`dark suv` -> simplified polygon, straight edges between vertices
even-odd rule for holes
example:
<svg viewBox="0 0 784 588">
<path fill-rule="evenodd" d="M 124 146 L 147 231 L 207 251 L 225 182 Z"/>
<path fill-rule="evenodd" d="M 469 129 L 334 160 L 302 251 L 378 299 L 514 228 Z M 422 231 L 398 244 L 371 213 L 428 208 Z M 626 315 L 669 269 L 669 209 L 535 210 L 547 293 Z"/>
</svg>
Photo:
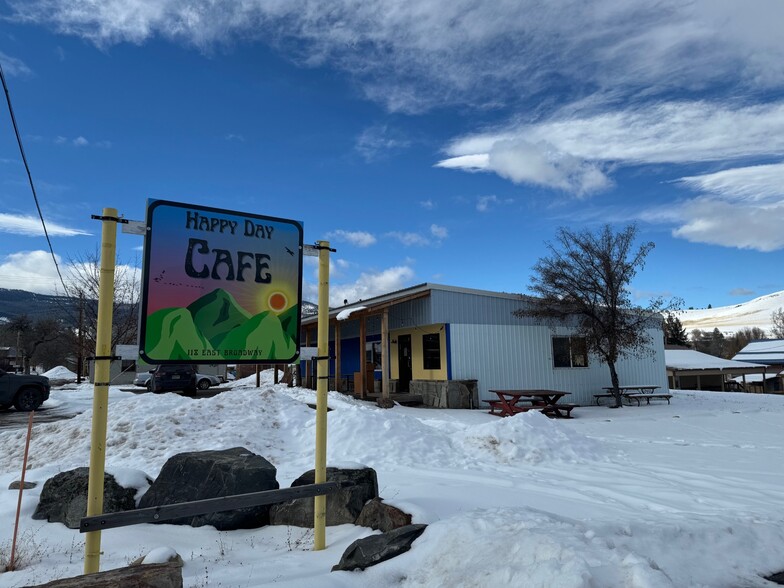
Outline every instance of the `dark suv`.
<svg viewBox="0 0 784 588">
<path fill-rule="evenodd" d="M 48 378 L 44 376 L 10 373 L 0 368 L 0 410 L 8 409 L 12 404 L 18 411 L 28 411 L 35 410 L 49 397 L 51 385 Z"/>
<path fill-rule="evenodd" d="M 195 394 L 197 387 L 196 366 L 188 364 L 168 364 L 164 365 L 159 365 L 152 373 L 150 381 L 150 390 L 155 393 L 162 393 L 170 391 L 183 391 L 187 394 Z"/>
</svg>

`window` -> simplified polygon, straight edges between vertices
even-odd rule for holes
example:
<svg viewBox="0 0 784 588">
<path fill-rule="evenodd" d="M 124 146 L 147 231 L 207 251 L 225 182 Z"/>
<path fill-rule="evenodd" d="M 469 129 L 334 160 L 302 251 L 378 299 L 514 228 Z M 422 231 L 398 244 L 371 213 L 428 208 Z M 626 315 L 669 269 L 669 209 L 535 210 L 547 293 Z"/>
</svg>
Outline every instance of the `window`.
<svg viewBox="0 0 784 588">
<path fill-rule="evenodd" d="M 433 334 L 427 334 L 423 335 L 422 344 L 423 342 L 423 368 L 427 370 L 441 370 L 440 333 Z"/>
<path fill-rule="evenodd" d="M 555 368 L 561 368 L 588 367 L 588 357 L 586 340 L 582 337 L 553 337 L 552 341 L 553 351 L 553 363 Z"/>
<path fill-rule="evenodd" d="M 381 341 L 377 342 L 366 342 L 366 363 L 372 363 L 376 368 L 380 367 L 381 363 Z"/>
</svg>

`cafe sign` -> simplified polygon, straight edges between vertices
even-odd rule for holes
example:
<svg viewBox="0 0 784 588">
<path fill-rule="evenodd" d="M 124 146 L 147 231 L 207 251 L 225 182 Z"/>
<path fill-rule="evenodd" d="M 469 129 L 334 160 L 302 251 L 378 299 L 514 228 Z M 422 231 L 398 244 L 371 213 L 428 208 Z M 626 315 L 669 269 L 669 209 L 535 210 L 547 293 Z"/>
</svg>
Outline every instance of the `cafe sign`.
<svg viewBox="0 0 784 588">
<path fill-rule="evenodd" d="M 298 221 L 160 200 L 149 200 L 147 210 L 140 325 L 140 356 L 148 363 L 289 363 L 297 357 L 299 349 L 303 228 Z"/>
</svg>

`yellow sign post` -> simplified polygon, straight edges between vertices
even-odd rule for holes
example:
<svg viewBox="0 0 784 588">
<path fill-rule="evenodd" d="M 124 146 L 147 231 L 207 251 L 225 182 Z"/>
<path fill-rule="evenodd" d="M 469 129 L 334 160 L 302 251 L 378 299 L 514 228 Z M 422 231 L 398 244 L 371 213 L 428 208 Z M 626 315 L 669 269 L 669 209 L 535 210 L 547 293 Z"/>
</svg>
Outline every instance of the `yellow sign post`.
<svg viewBox="0 0 784 588">
<path fill-rule="evenodd" d="M 119 221 L 117 209 L 104 207 L 101 217 L 93 217 L 102 221 L 102 233 L 96 349 L 95 356 L 93 409 L 88 488 L 87 517 L 102 514 L 103 510 L 105 455 L 108 409 L 108 391 L 110 380 L 112 320 L 116 247 L 116 226 Z M 84 572 L 87 574 L 99 572 L 101 531 L 93 531 L 86 534 Z"/>
<path fill-rule="evenodd" d="M 329 366 L 328 330 L 329 326 L 329 254 L 330 250 L 328 241 L 317 241 L 316 246 L 319 251 L 319 266 L 318 315 L 317 324 L 318 328 L 317 343 L 318 347 L 317 370 L 316 446 L 315 459 L 315 484 L 326 482 L 327 409 Z M 314 497 L 314 550 L 323 550 L 326 546 L 325 530 L 326 522 L 326 495 Z"/>
</svg>

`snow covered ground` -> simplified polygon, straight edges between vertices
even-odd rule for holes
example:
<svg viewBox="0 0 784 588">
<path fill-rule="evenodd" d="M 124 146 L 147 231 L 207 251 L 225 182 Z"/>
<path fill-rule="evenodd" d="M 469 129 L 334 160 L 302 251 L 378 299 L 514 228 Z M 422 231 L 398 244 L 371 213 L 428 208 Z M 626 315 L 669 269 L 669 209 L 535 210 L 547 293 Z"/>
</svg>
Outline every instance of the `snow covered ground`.
<svg viewBox="0 0 784 588">
<path fill-rule="evenodd" d="M 116 568 L 153 551 L 171 547 L 183 557 L 185 586 L 253 587 L 257 586 L 322 587 L 415 586 L 638 587 L 736 587 L 773 586 L 761 577 L 784 569 L 784 396 L 676 391 L 671 405 L 661 404 L 612 410 L 605 407 L 577 408 L 573 420 L 550 420 L 535 412 L 500 420 L 487 412 L 396 407 L 388 411 L 330 392 L 328 465 L 362 463 L 377 470 L 381 497 L 430 525 L 408 553 L 362 572 L 329 572 L 349 543 L 374 531 L 350 525 L 327 528 L 328 549 L 312 553 L 312 530 L 279 526 L 231 532 L 167 525 L 144 525 L 103 531 L 101 569 Z M 273 385 L 271 372 L 264 372 L 260 389 L 255 388 L 255 377 L 235 382 L 231 390 L 206 399 L 110 391 L 107 469 L 125 483 L 146 489 L 143 473 L 154 478 L 167 458 L 182 451 L 243 446 L 274 462 L 282 488 L 313 465 L 315 412 L 305 404 L 316 400 L 313 391 Z M 62 404 L 86 411 L 73 419 L 35 426 L 27 478 L 40 484 L 23 495 L 21 527 L 22 570 L 0 574 L 0 587 L 24 586 L 82 573 L 84 536 L 62 525 L 31 520 L 43 482 L 58 471 L 88 465 L 91 387 L 85 384 L 74 390 L 53 391 L 49 405 Z M 18 493 L 5 488 L 20 475 L 25 432 L 11 429 L 0 434 L 0 527 L 0 552 L 7 557 Z"/>
</svg>

